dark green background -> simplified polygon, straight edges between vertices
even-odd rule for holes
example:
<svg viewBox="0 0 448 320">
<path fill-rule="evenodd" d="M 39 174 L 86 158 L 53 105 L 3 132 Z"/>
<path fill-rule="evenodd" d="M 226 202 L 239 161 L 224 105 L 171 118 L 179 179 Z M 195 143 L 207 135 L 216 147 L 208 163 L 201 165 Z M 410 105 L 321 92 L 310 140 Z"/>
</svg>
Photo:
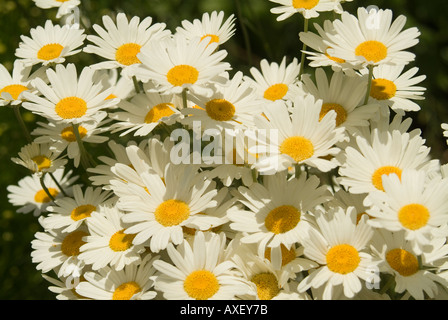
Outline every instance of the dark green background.
<svg viewBox="0 0 448 320">
<path fill-rule="evenodd" d="M 301 46 L 298 36 L 303 24 L 303 19 L 299 14 L 281 22 L 276 22 L 276 15 L 271 14 L 269 10 L 276 5 L 266 0 L 131 0 L 124 1 L 113 0 L 82 0 L 83 4 L 80 10 L 91 19 L 91 23 L 101 24 L 101 15 L 121 11 L 127 13 L 129 17 L 136 15 L 142 18 L 152 16 L 155 22 L 165 22 L 172 31 L 185 19 L 200 18 L 203 12 L 214 10 L 224 10 L 228 17 L 232 12 L 238 17 L 236 35 L 223 46 L 229 53 L 226 60 L 232 64 L 234 70 L 242 70 L 247 74 L 251 66 L 258 66 L 261 58 L 279 62 L 283 56 L 298 57 Z M 383 9 L 392 9 L 395 16 L 402 14 L 408 17 L 408 27 L 418 26 L 422 34 L 419 45 L 411 49 L 417 56 L 417 60 L 408 67 L 419 66 L 420 73 L 428 76 L 422 85 L 427 88 L 426 99 L 420 103 L 422 111 L 410 115 L 415 119 L 413 126 L 421 128 L 428 144 L 432 149 L 432 156 L 446 163 L 448 159 L 446 144 L 439 123 L 448 122 L 448 98 L 447 94 L 448 80 L 448 1 L 438 0 L 377 0 L 365 1 L 355 0 L 351 3 L 343 4 L 346 10 L 355 13 L 358 6 L 376 5 Z M 6 107 L 0 109 L 0 299 L 5 300 L 54 299 L 54 294 L 48 291 L 48 283 L 44 280 L 31 262 L 30 246 L 34 233 L 41 230 L 36 217 L 15 213 L 15 209 L 7 200 L 6 185 L 17 184 L 18 180 L 27 175 L 27 170 L 11 163 L 10 158 L 16 155 L 25 142 L 11 109 Z M 37 8 L 32 0 L 0 0 L 0 62 L 10 70 L 14 59 L 14 53 L 20 41 L 20 35 L 29 35 L 30 28 L 43 25 L 47 18 L 55 20 L 56 9 L 44 10 Z M 83 53 L 68 60 L 81 66 L 97 61 L 95 57 Z M 24 117 L 30 129 L 34 128 L 34 122 L 38 119 L 26 111 Z M 333 14 L 322 14 L 320 18 L 313 21 L 318 22 L 326 18 L 333 18 Z"/>
</svg>

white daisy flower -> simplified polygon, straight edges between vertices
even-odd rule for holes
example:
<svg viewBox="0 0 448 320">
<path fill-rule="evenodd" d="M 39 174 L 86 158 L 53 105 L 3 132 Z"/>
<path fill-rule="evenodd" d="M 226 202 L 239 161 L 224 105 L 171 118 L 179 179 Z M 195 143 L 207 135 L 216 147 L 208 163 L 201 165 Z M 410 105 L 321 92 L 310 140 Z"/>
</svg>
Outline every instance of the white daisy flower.
<svg viewBox="0 0 448 320">
<path fill-rule="evenodd" d="M 404 66 L 380 65 L 373 69 L 373 78 L 370 93 L 370 100 L 390 107 L 395 111 L 419 111 L 421 107 L 412 100 L 422 100 L 424 99 L 423 95 L 426 89 L 426 88 L 416 85 L 424 80 L 427 76 L 423 75 L 416 77 L 413 76 L 420 70 L 417 67 L 411 68 L 403 74 Z M 368 73 L 365 69 L 360 71 L 363 75 Z"/>
<path fill-rule="evenodd" d="M 117 105 L 120 110 L 109 114 L 109 117 L 117 121 L 111 125 L 111 133 L 115 133 L 121 131 L 120 136 L 132 133 L 136 136 L 147 136 L 161 123 L 165 123 L 169 125 L 175 122 L 181 115 L 176 104 L 179 101 L 172 95 L 162 95 L 156 92 L 151 92 L 145 91 L 145 93 L 138 94 L 132 97 L 132 99 L 128 101 L 124 100 Z"/>
<path fill-rule="evenodd" d="M 22 61 L 15 59 L 11 75 L 6 68 L 0 63 L 0 106 L 4 106 L 9 104 L 16 105 L 23 103 L 23 97 L 22 93 L 25 91 L 30 91 L 34 92 L 36 91 L 31 81 L 36 78 L 46 78 L 44 66 L 32 72 L 32 66 L 25 66 Z"/>
<path fill-rule="evenodd" d="M 396 174 L 387 175 L 382 178 L 384 192 L 371 192 L 368 197 L 372 203 L 372 207 L 366 212 L 375 219 L 370 219 L 369 223 L 376 228 L 384 228 L 391 231 L 396 231 L 405 230 L 405 239 L 412 243 L 413 249 L 416 253 L 422 252 L 424 246 L 429 244 L 429 242 L 435 229 L 440 227 L 448 222 L 448 205 L 445 200 L 448 198 L 448 185 L 446 179 L 434 178 L 427 182 L 427 176 L 425 171 L 421 170 L 403 170 L 400 177 Z"/>
<path fill-rule="evenodd" d="M 236 247 L 230 257 L 240 271 L 247 287 L 247 293 L 237 297 L 243 300 L 302 300 L 306 299 L 306 294 L 298 294 L 296 290 L 292 289 L 290 280 L 296 276 L 291 269 L 276 269 L 269 260 L 256 254 L 256 249 L 252 246 L 245 244 L 238 243 L 236 238 L 231 244 Z"/>
<path fill-rule="evenodd" d="M 423 300 L 426 298 L 434 299 L 438 294 L 439 290 L 438 284 L 447 287 L 447 281 L 434 270 L 438 269 L 434 267 L 440 259 L 441 254 L 446 256 L 448 249 L 444 239 L 440 238 L 432 241 L 430 246 L 431 250 L 426 252 L 420 253 L 415 252 L 412 245 L 406 238 L 404 231 L 392 232 L 380 229 L 375 234 L 372 240 L 372 255 L 379 263 L 380 270 L 385 273 L 392 275 L 395 283 L 394 292 L 400 293 L 407 292 L 416 300 Z"/>
<path fill-rule="evenodd" d="M 66 58 L 80 52 L 79 46 L 82 46 L 86 36 L 84 30 L 71 28 L 67 25 L 62 26 L 53 24 L 51 20 L 46 20 L 44 27 L 39 26 L 30 30 L 31 38 L 23 35 L 21 37 L 22 42 L 20 42 L 18 47 L 15 52 L 16 57 L 20 59 L 26 66 L 32 66 L 40 63 L 45 66 L 49 65 L 51 63 L 59 64 L 65 62 Z"/>
<path fill-rule="evenodd" d="M 74 124 L 79 124 L 83 122 L 95 120 L 95 115 L 99 113 L 104 113 L 103 109 L 107 108 L 116 104 L 116 99 L 104 100 L 112 93 L 113 88 L 103 89 L 102 83 L 93 81 L 95 71 L 89 67 L 84 67 L 81 72 L 78 79 L 78 74 L 74 64 L 68 64 L 66 68 L 62 65 L 56 65 L 56 70 L 48 69 L 47 75 L 51 85 L 47 85 L 42 79 L 35 79 L 34 83 L 36 87 L 44 97 L 41 97 L 35 94 L 24 92 L 24 97 L 29 101 L 22 104 L 24 108 L 43 116 L 51 120 Z"/>
<path fill-rule="evenodd" d="M 67 277 L 69 276 L 78 277 L 82 274 L 85 263 L 81 260 L 78 259 L 79 251 L 80 247 L 85 243 L 84 238 L 89 234 L 87 229 L 82 227 L 69 233 L 64 233 L 59 230 L 53 229 L 46 230 L 45 232 L 37 232 L 35 235 L 35 239 L 31 241 L 32 253 L 31 251 L 32 262 L 37 264 L 36 268 L 43 273 L 47 273 L 53 270 L 56 272 L 58 277 Z"/>
<path fill-rule="evenodd" d="M 136 263 L 125 266 L 123 270 L 116 270 L 107 266 L 97 271 L 90 271 L 83 274 L 86 281 L 80 282 L 76 287 L 77 294 L 95 300 L 153 300 L 157 294 L 153 289 L 154 284 L 153 277 L 156 270 L 153 267 L 154 262 L 158 260 L 160 256 L 154 256 L 147 254 L 140 263 Z"/>
<path fill-rule="evenodd" d="M 128 20 L 124 13 L 118 13 L 116 17 L 116 24 L 110 16 L 104 15 L 102 19 L 105 29 L 97 24 L 92 26 L 98 35 L 90 35 L 86 37 L 92 44 L 87 45 L 83 51 L 98 55 L 107 60 L 93 65 L 92 68 L 99 69 L 105 69 L 122 68 L 125 70 L 132 65 L 141 63 L 137 56 L 143 48 L 150 46 L 152 41 L 157 42 L 171 34 L 170 30 L 165 30 L 167 24 L 163 23 L 153 23 L 152 17 L 147 17 L 141 21 L 139 17 L 135 16 Z"/>
<path fill-rule="evenodd" d="M 260 251 L 264 253 L 265 247 L 276 248 L 283 244 L 288 250 L 294 244 L 299 242 L 299 236 L 308 226 L 308 213 L 317 206 L 329 200 L 329 194 L 324 186 L 319 187 L 319 179 L 315 176 L 306 177 L 303 173 L 298 180 L 294 177 L 287 179 L 286 172 L 282 172 L 275 175 L 266 176 L 263 183 L 255 183 L 248 187 L 238 187 L 239 201 L 249 209 L 229 211 L 228 215 L 231 222 L 230 227 L 235 230 L 244 234 L 240 241 L 244 243 L 257 243 Z"/>
<path fill-rule="evenodd" d="M 43 188 L 40 179 L 36 174 L 32 176 L 28 176 L 19 180 L 18 185 L 9 185 L 7 188 L 9 201 L 12 205 L 21 207 L 15 211 L 21 213 L 28 213 L 32 212 L 34 216 L 38 216 L 42 213 L 46 211 L 47 207 L 51 204 L 52 200 Z M 71 176 L 71 170 L 64 175 L 64 169 L 58 169 L 53 174 L 53 175 L 65 193 L 69 195 L 71 194 L 71 186 L 78 178 L 78 176 Z M 56 199 L 64 195 L 50 175 L 45 175 L 43 181 L 51 196 Z"/>
<path fill-rule="evenodd" d="M 107 200 L 111 197 L 111 193 L 98 188 L 88 187 L 83 190 L 80 185 L 74 185 L 72 189 L 73 191 L 73 196 L 60 198 L 55 200 L 54 204 L 50 205 L 47 209 L 49 213 L 41 222 L 45 229 L 60 229 L 64 232 L 71 232 L 79 228 L 90 217 L 92 213 L 98 210 L 100 205 L 105 204 Z"/>
<path fill-rule="evenodd" d="M 244 80 L 249 82 L 254 87 L 259 98 L 264 102 L 270 102 L 283 99 L 284 100 L 292 100 L 297 92 L 298 88 L 297 89 L 298 78 L 300 71 L 300 64 L 295 57 L 290 63 L 286 64 L 286 57 L 283 58 L 280 64 L 273 62 L 269 63 L 266 59 L 262 59 L 260 63 L 260 69 L 253 67 L 250 69 L 251 77 L 245 75 Z"/>
<path fill-rule="evenodd" d="M 139 263 L 141 259 L 141 253 L 146 249 L 141 245 L 132 245 L 135 235 L 125 233 L 127 225 L 123 223 L 121 219 L 124 214 L 113 205 L 99 205 L 98 211 L 92 212 L 91 217 L 87 219 L 87 225 L 90 235 L 85 238 L 86 243 L 80 248 L 80 253 L 79 258 L 91 266 L 94 271 L 105 267 L 108 265 L 118 271 L 122 270 L 125 266 L 135 263 Z"/>
<path fill-rule="evenodd" d="M 296 13 L 301 13 L 305 19 L 315 18 L 319 16 L 319 12 L 323 12 L 337 10 L 338 12 L 342 11 L 339 1 L 331 0 L 270 0 L 271 2 L 279 4 L 281 6 L 270 9 L 271 13 L 276 14 L 281 14 L 277 17 L 277 21 L 283 21 L 291 16 Z"/>
<path fill-rule="evenodd" d="M 354 139 L 355 143 L 346 147 L 343 156 L 342 164 L 339 168 L 340 177 L 338 179 L 339 183 L 345 187 L 352 193 L 369 193 L 376 190 L 383 190 L 382 177 L 391 174 L 396 174 L 400 177 L 404 169 L 419 169 L 432 170 L 436 162 L 429 160 L 429 156 L 430 149 L 424 146 L 424 141 L 419 135 L 392 129 L 388 130 L 374 129 L 369 137 L 359 135 Z"/>
<path fill-rule="evenodd" d="M 341 72 L 335 72 L 329 80 L 323 68 L 318 68 L 315 72 L 315 84 L 311 79 L 310 75 L 307 74 L 302 77 L 303 85 L 302 87 L 305 92 L 313 95 L 316 100 L 322 100 L 323 102 L 320 114 L 320 119 L 333 109 L 336 113 L 336 127 L 342 126 L 348 130 L 361 126 L 367 126 L 371 123 L 367 120 L 371 120 L 378 111 L 378 106 L 372 103 L 363 106 L 367 87 L 367 82 L 363 77 L 355 76 L 351 77 L 345 75 Z"/>
<path fill-rule="evenodd" d="M 320 119 L 320 112 L 322 105 L 322 100 L 315 100 L 313 96 L 308 95 L 305 97 L 297 96 L 294 101 L 294 105 L 291 109 L 292 115 L 288 111 L 288 106 L 283 102 L 279 101 L 264 110 L 266 117 L 256 116 L 254 121 L 258 129 L 266 130 L 268 137 L 264 136 L 261 131 L 255 146 L 249 148 L 249 152 L 258 155 L 258 161 L 252 166 L 261 172 L 268 173 L 285 170 L 296 164 L 305 164 L 324 172 L 328 172 L 339 164 L 332 159 L 328 160 L 323 157 L 336 155 L 341 151 L 334 145 L 341 141 L 345 138 L 343 127 L 336 128 L 336 112 L 330 112 Z"/>
<path fill-rule="evenodd" d="M 155 288 L 163 293 L 164 298 L 168 300 L 234 300 L 236 296 L 245 292 L 246 288 L 241 278 L 239 278 L 235 271 L 235 264 L 227 258 L 226 236 L 223 233 L 219 234 L 198 232 L 191 243 L 185 240 L 176 248 L 171 244 L 168 245 L 167 252 L 171 262 L 160 260 L 154 262 L 154 266 L 159 272 L 156 279 Z"/>
<path fill-rule="evenodd" d="M 57 15 L 56 13 L 56 18 L 58 19 L 67 14 L 71 12 L 72 9 L 79 6 L 81 2 L 80 0 L 33 0 L 35 3 L 37 7 L 44 9 L 58 8 Z"/>
<path fill-rule="evenodd" d="M 217 84 L 215 89 L 212 95 L 206 97 L 202 96 L 190 95 L 189 99 L 197 105 L 193 108 L 186 108 L 181 111 L 186 116 L 180 122 L 191 127 L 195 121 L 200 121 L 202 130 L 213 129 L 223 130 L 224 129 L 233 129 L 253 127 L 253 115 L 260 114 L 261 104 L 257 99 L 254 91 L 247 82 L 243 82 L 243 73 L 239 71 L 232 78 L 227 80 L 225 84 L 221 85 Z"/>
<path fill-rule="evenodd" d="M 319 211 L 315 213 L 317 226 L 314 228 L 309 228 L 307 234 L 302 237 L 302 243 L 305 249 L 304 253 L 306 257 L 318 263 L 320 267 L 313 271 L 299 283 L 298 292 L 304 292 L 312 287 L 317 288 L 325 286 L 323 295 L 323 299 L 328 300 L 332 299 L 334 287 L 342 286 L 344 295 L 349 298 L 354 297 L 356 293 L 360 292 L 362 287 L 362 280 L 367 281 L 371 281 L 374 276 L 374 282 L 379 282 L 379 276 L 368 271 L 374 266 L 371 255 L 367 249 L 374 232 L 372 228 L 366 223 L 367 217 L 363 216 L 357 224 L 356 219 L 357 213 L 352 206 L 346 210 L 341 208 L 335 208 L 334 210 L 325 212 Z"/>
<path fill-rule="evenodd" d="M 19 151 L 18 156 L 10 159 L 15 163 L 21 165 L 27 168 L 32 172 L 40 176 L 46 173 L 53 173 L 55 170 L 63 168 L 67 161 L 61 157 L 60 158 L 61 152 L 57 150 L 52 150 L 50 144 L 38 144 L 34 142 L 28 144 L 21 148 L 20 153 Z"/>
<path fill-rule="evenodd" d="M 310 50 L 303 51 L 310 61 L 309 66 L 312 67 L 323 67 L 330 66 L 333 71 L 336 72 L 342 71 L 350 76 L 356 75 L 354 71 L 355 66 L 345 60 L 329 55 L 328 50 L 332 48 L 327 44 L 330 40 L 328 34 L 335 34 L 335 30 L 332 21 L 328 20 L 324 20 L 323 27 L 316 23 L 313 24 L 318 34 L 311 31 L 303 32 L 299 32 L 300 41 L 308 47 L 316 51 L 308 51 Z"/>
<path fill-rule="evenodd" d="M 188 166 L 176 166 L 168 165 L 164 180 L 157 174 L 147 172 L 139 175 L 146 186 L 146 190 L 137 185 L 129 183 L 125 187 L 134 192 L 134 196 L 120 197 L 117 206 L 128 213 L 123 217 L 123 222 L 132 224 L 125 232 L 129 234 L 136 234 L 133 243 L 137 245 L 149 242 L 149 246 L 152 252 L 158 252 L 166 248 L 169 243 L 177 244 L 181 243 L 184 236 L 182 226 L 197 228 L 201 230 L 207 230 L 220 223 L 221 219 L 198 213 L 210 207 L 216 206 L 216 194 L 215 183 L 204 178 L 204 175 L 198 175 L 197 168 Z"/>
<path fill-rule="evenodd" d="M 224 22 L 224 11 L 214 11 L 210 13 L 204 13 L 201 20 L 199 19 L 195 19 L 191 22 L 187 20 L 183 20 L 180 26 L 176 28 L 176 32 L 183 35 L 185 38 L 190 39 L 199 37 L 203 40 L 209 37 L 208 42 L 215 42 L 221 45 L 229 40 L 235 34 L 235 23 L 234 25 L 235 18 L 232 13 Z"/>
<path fill-rule="evenodd" d="M 406 21 L 406 17 L 402 15 L 397 18 L 392 22 L 392 10 L 370 10 L 369 12 L 364 8 L 358 8 L 357 17 L 346 12 L 342 13 L 341 20 L 336 20 L 332 23 L 337 33 L 333 34 L 327 34 L 330 40 L 326 42 L 329 47 L 328 52 L 331 56 L 346 60 L 354 65 L 378 65 L 383 64 L 400 65 L 404 65 L 414 60 L 415 54 L 405 51 L 403 51 L 417 44 L 420 33 L 415 27 L 402 31 Z"/>
<path fill-rule="evenodd" d="M 207 85 L 225 80 L 220 75 L 225 71 L 230 70 L 230 64 L 222 61 L 227 55 L 227 52 L 223 50 L 216 51 L 218 43 L 208 43 L 197 38 L 188 40 L 181 36 L 176 36 L 171 39 L 160 41 L 157 46 L 152 46 L 144 50 L 136 56 L 143 62 L 140 66 L 135 69 L 136 76 L 144 82 L 153 81 L 160 93 L 169 93 L 180 94 L 185 88 L 197 94 L 205 94 L 210 93 L 211 89 L 205 89 Z"/>
<path fill-rule="evenodd" d="M 77 168 L 79 166 L 81 155 L 78 144 L 76 140 L 75 132 L 73 126 L 63 123 L 55 121 L 50 121 L 46 123 L 42 122 L 37 122 L 38 127 L 31 132 L 32 135 L 37 136 L 34 140 L 35 143 L 40 144 L 50 144 L 50 150 L 61 153 L 66 150 L 68 158 L 74 160 L 73 164 Z M 96 121 L 82 123 L 78 128 L 79 136 L 83 142 L 93 144 L 100 144 L 105 142 L 110 138 L 99 135 L 109 130 L 108 126 L 103 126 L 110 120 L 104 119 L 107 115 L 104 113 L 100 113 L 92 116 Z"/>
</svg>

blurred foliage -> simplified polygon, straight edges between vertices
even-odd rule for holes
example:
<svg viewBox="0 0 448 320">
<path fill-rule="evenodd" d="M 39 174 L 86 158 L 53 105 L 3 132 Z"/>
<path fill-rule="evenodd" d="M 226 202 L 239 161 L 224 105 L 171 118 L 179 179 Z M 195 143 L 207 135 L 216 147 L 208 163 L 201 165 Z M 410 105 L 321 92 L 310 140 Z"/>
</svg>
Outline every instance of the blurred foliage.
<svg viewBox="0 0 448 320">
<path fill-rule="evenodd" d="M 235 35 L 224 47 L 229 53 L 226 60 L 233 65 L 234 70 L 241 70 L 247 74 L 251 66 L 258 67 L 261 59 L 280 62 L 284 55 L 290 58 L 300 56 L 301 44 L 297 34 L 302 30 L 303 18 L 298 14 L 284 21 L 278 23 L 275 16 L 268 11 L 275 5 L 267 0 L 132 0 L 125 1 L 114 0 L 82 0 L 81 13 L 89 18 L 84 21 L 87 28 L 87 34 L 92 34 L 91 24 L 102 24 L 101 19 L 103 15 L 124 12 L 130 17 L 135 16 L 143 17 L 152 16 L 154 22 L 165 22 L 173 32 L 183 19 L 201 18 L 203 12 L 222 10 L 226 12 L 226 17 L 233 13 L 238 18 L 236 22 L 237 31 Z M 432 148 L 433 157 L 438 158 L 445 164 L 448 160 L 448 155 L 440 124 L 448 121 L 448 23 L 446 16 L 448 10 L 448 1 L 438 0 L 425 1 L 409 0 L 356 0 L 344 4 L 344 8 L 354 14 L 358 6 L 376 5 L 380 8 L 393 10 L 395 17 L 402 14 L 408 17 L 407 27 L 417 26 L 422 33 L 419 44 L 411 49 L 417 56 L 416 61 L 407 67 L 416 66 L 420 68 L 419 74 L 424 74 L 428 77 L 422 85 L 427 88 L 426 99 L 420 103 L 422 110 L 411 115 L 414 119 L 413 127 L 421 128 L 428 145 Z M 47 283 L 31 262 L 30 245 L 36 231 L 41 230 L 36 217 L 29 215 L 17 214 L 7 200 L 6 185 L 15 184 L 28 173 L 25 169 L 13 164 L 10 160 L 26 142 L 10 108 L 2 108 L 0 119 L 0 187 L 0 300 L 54 299 L 54 294 L 49 292 Z M 55 21 L 56 9 L 43 10 L 36 7 L 32 0 L 0 0 L 0 62 L 10 70 L 15 59 L 14 53 L 19 44 L 21 35 L 29 35 L 31 28 L 44 24 L 47 19 Z M 81 66 L 96 62 L 97 57 L 82 53 L 67 60 Z M 30 129 L 34 128 L 36 117 L 25 111 L 23 115 Z M 320 23 L 325 19 L 334 19 L 333 13 L 327 13 L 312 21 Z"/>
</svg>

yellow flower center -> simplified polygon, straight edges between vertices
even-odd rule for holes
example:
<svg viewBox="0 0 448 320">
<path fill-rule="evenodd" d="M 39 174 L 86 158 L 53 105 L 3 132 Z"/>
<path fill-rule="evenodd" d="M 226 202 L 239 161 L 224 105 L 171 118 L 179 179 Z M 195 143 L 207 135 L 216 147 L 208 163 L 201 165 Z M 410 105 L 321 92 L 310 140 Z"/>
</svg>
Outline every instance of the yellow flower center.
<svg viewBox="0 0 448 320">
<path fill-rule="evenodd" d="M 112 299 L 113 300 L 130 300 L 133 296 L 141 291 L 139 284 L 134 281 L 130 281 L 122 284 L 116 288 L 113 294 Z"/>
<path fill-rule="evenodd" d="M 32 160 L 37 166 L 37 170 L 40 171 L 50 168 L 52 164 L 52 162 L 48 157 L 41 155 L 39 155 L 34 157 L 33 156 Z"/>
<path fill-rule="evenodd" d="M 338 126 L 345 122 L 347 118 L 347 113 L 345 109 L 341 105 L 334 103 L 324 103 L 322 106 L 320 114 L 319 121 L 320 121 L 324 118 L 326 114 L 332 110 L 336 112 L 336 126 Z"/>
<path fill-rule="evenodd" d="M 388 50 L 386 46 L 382 43 L 378 41 L 374 40 L 369 40 L 359 44 L 355 50 L 355 55 L 364 57 L 367 61 L 372 61 L 376 63 L 386 58 L 387 56 Z"/>
<path fill-rule="evenodd" d="M 314 147 L 311 141 L 304 137 L 300 136 L 294 136 L 285 139 L 280 146 L 279 150 L 281 154 L 285 154 L 289 156 L 295 160 L 293 161 L 300 162 L 306 160 L 313 156 L 314 152 Z"/>
<path fill-rule="evenodd" d="M 284 205 L 271 210 L 268 214 L 265 219 L 265 225 L 268 231 L 278 234 L 284 233 L 294 228 L 299 223 L 301 216 L 300 211 L 296 208 L 292 206 L 288 205 Z"/>
<path fill-rule="evenodd" d="M 195 68 L 191 66 L 187 65 L 177 65 L 169 70 L 167 74 L 167 81 L 174 86 L 181 86 L 185 84 L 193 84 L 198 80 L 199 74 L 198 70 Z"/>
<path fill-rule="evenodd" d="M 401 275 L 406 277 L 417 273 L 419 269 L 419 265 L 417 257 L 411 253 L 403 249 L 397 249 L 399 248 L 388 251 L 386 255 L 386 260 L 391 267 Z"/>
<path fill-rule="evenodd" d="M 141 47 L 139 44 L 133 43 L 122 44 L 116 51 L 115 56 L 116 61 L 123 65 L 129 66 L 134 64 L 141 63 L 141 61 L 137 58 L 137 54 L 140 53 Z"/>
<path fill-rule="evenodd" d="M 386 79 L 374 79 L 373 81 L 372 79 L 372 84 L 370 94 L 370 96 L 376 99 L 377 100 L 388 100 L 396 96 L 397 87 L 394 82 Z"/>
<path fill-rule="evenodd" d="M 292 249 L 287 249 L 285 245 L 281 244 L 280 248 L 281 248 L 282 263 L 282 267 L 293 261 L 296 257 L 296 253 L 294 247 L 290 248 Z M 265 251 L 265 258 L 271 261 L 271 248 L 269 247 L 267 247 Z"/>
<path fill-rule="evenodd" d="M 346 61 L 345 59 L 341 59 L 341 58 L 334 57 L 328 54 L 328 49 L 331 49 L 331 47 L 328 47 L 325 51 L 325 53 L 324 53 L 326 57 L 333 61 L 334 61 L 338 63 L 345 63 Z"/>
<path fill-rule="evenodd" d="M 96 206 L 91 205 L 89 204 L 85 204 L 87 205 L 82 205 L 77 207 L 72 210 L 71 215 L 71 219 L 75 221 L 77 221 L 90 217 L 92 212 L 96 210 Z"/>
<path fill-rule="evenodd" d="M 34 198 L 35 202 L 40 203 L 47 203 L 51 201 L 51 199 L 43 189 L 41 189 L 36 193 Z M 59 193 L 58 190 L 57 190 L 53 188 L 47 188 L 49 193 L 55 198 Z"/>
<path fill-rule="evenodd" d="M 151 108 L 151 109 L 147 114 L 145 117 L 145 123 L 151 123 L 158 122 L 161 118 L 170 116 L 175 113 L 174 112 L 170 107 L 174 107 L 174 105 L 170 103 L 161 103 Z"/>
<path fill-rule="evenodd" d="M 384 166 L 376 170 L 372 176 L 372 184 L 379 190 L 384 191 L 382 180 L 382 176 L 384 175 L 397 174 L 397 175 L 401 180 L 401 175 L 402 171 L 401 169 L 394 166 Z"/>
<path fill-rule="evenodd" d="M 116 252 L 125 251 L 129 249 L 132 245 L 132 243 L 136 235 L 137 234 L 128 234 L 124 233 L 125 229 L 118 231 L 112 235 L 109 242 L 109 246 L 112 250 Z"/>
<path fill-rule="evenodd" d="M 88 236 L 88 233 L 83 231 L 75 231 L 73 232 L 68 234 L 64 239 L 62 243 L 61 248 L 62 253 L 69 257 L 71 256 L 75 256 L 79 255 L 80 251 L 80 247 L 86 243 L 82 239 L 83 237 Z"/>
<path fill-rule="evenodd" d="M 55 44 L 49 44 L 45 45 L 41 48 L 39 50 L 37 54 L 37 58 L 41 60 L 44 60 L 49 61 L 54 59 L 60 56 L 61 53 L 64 48 L 63 46 L 57 43 L 53 43 Z"/>
<path fill-rule="evenodd" d="M 274 274 L 270 273 L 260 273 L 255 275 L 251 278 L 251 282 L 252 282 L 256 285 L 258 298 L 261 300 L 270 300 L 278 294 L 280 290 L 278 285 L 278 281 Z"/>
<path fill-rule="evenodd" d="M 68 119 L 79 118 L 85 115 L 87 110 L 87 103 L 83 99 L 76 97 L 67 97 L 62 99 L 56 104 L 55 109 L 56 113 L 63 119 Z"/>
<path fill-rule="evenodd" d="M 288 87 L 286 84 L 280 83 L 279 84 L 275 84 L 266 89 L 264 93 L 264 98 L 271 101 L 274 101 L 282 99 L 287 93 L 288 91 Z"/>
<path fill-rule="evenodd" d="M 189 217 L 190 213 L 189 206 L 184 202 L 179 200 L 171 199 L 163 202 L 159 205 L 155 211 L 154 215 L 157 222 L 166 227 L 178 225 Z"/>
<path fill-rule="evenodd" d="M 209 117 L 217 121 L 230 121 L 233 117 L 235 113 L 235 108 L 233 104 L 228 101 L 224 99 L 215 99 L 208 101 L 206 104 L 206 111 Z"/>
<path fill-rule="evenodd" d="M 327 267 L 333 272 L 341 274 L 347 274 L 353 272 L 358 266 L 360 262 L 359 252 L 353 246 L 346 244 L 341 244 L 333 247 L 327 252 L 326 257 Z"/>
<path fill-rule="evenodd" d="M 398 213 L 398 218 L 401 224 L 406 228 L 412 230 L 418 230 L 426 225 L 430 217 L 430 213 L 428 209 L 424 206 L 420 204 L 411 204 L 403 206 Z"/>
<path fill-rule="evenodd" d="M 185 292 L 192 298 L 199 300 L 206 300 L 210 298 L 218 292 L 220 285 L 215 275 L 211 272 L 207 270 L 197 270 L 190 273 L 186 278 L 183 285 Z"/>
<path fill-rule="evenodd" d="M 210 41 L 209 44 L 212 43 L 219 43 L 220 38 L 219 37 L 219 36 L 212 34 L 207 34 L 201 37 L 201 41 L 208 37 L 210 37 Z"/>
<path fill-rule="evenodd" d="M 0 96 L 1 98 L 1 94 L 5 92 L 10 94 L 14 100 L 17 100 L 22 92 L 28 90 L 28 89 L 26 86 L 18 84 L 12 84 L 14 85 L 9 85 L 0 90 Z"/>
<path fill-rule="evenodd" d="M 61 137 L 65 140 L 69 142 L 75 142 L 76 140 L 76 138 L 73 127 L 71 126 L 64 128 L 61 132 Z M 83 139 L 87 134 L 87 129 L 81 126 L 78 126 L 78 130 L 80 138 Z"/>
<path fill-rule="evenodd" d="M 320 0 L 292 0 L 292 6 L 296 9 L 304 9 L 309 10 L 313 8 L 318 5 L 319 1 Z"/>
</svg>

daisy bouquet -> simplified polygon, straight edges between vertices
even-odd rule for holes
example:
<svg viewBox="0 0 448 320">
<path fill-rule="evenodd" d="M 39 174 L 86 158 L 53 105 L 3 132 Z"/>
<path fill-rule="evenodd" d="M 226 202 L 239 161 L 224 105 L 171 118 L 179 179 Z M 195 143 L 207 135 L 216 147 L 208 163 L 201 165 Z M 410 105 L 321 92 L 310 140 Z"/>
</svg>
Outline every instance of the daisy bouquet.
<svg viewBox="0 0 448 320">
<path fill-rule="evenodd" d="M 304 46 L 295 57 L 284 57 L 280 62 L 263 59 L 245 74 L 227 62 L 226 42 L 235 34 L 235 15 L 214 11 L 190 21 L 184 20 L 174 30 L 150 17 L 128 17 L 124 12 L 105 17 L 91 28 L 49 21 L 21 37 L 12 73 L 0 64 L 0 105 L 13 108 L 27 139 L 20 153 L 12 158 L 13 164 L 29 168 L 29 175 L 7 188 L 8 198 L 20 213 L 36 215 L 42 229 L 35 234 L 30 258 L 58 299 L 128 300 L 133 299 L 222 300 L 445 299 L 448 291 L 448 168 L 433 158 L 420 129 L 411 129 L 410 112 L 417 112 L 426 88 L 419 85 L 425 78 L 416 67 L 408 66 L 416 59 L 411 48 L 417 44 L 420 31 L 415 27 L 405 28 L 406 18 L 387 9 L 360 7 L 354 14 L 343 10 L 344 0 L 270 0 L 278 21 L 299 16 L 305 24 L 296 41 Z M 74 11 L 82 1 L 38 1 L 34 4 L 49 11 L 57 8 L 57 20 Z M 24 108 L 40 118 L 29 134 L 20 116 Z M 75 55 L 87 55 L 96 61 L 84 67 L 69 61 Z M 334 19 L 317 23 L 320 13 L 334 11 Z M 448 136 L 448 124 L 441 124 L 441 135 Z"/>
</svg>

